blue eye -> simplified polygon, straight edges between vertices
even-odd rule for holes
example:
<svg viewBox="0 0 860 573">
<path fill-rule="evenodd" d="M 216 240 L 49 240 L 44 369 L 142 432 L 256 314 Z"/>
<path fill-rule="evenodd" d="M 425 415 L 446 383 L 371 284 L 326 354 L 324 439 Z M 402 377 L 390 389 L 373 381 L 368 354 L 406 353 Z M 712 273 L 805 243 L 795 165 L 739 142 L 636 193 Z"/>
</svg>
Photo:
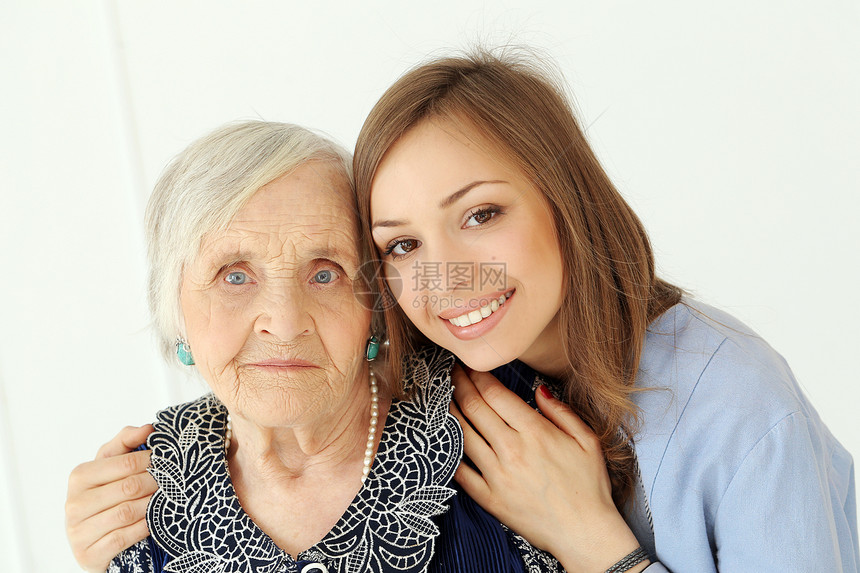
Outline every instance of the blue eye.
<svg viewBox="0 0 860 573">
<path fill-rule="evenodd" d="M 243 272 L 235 271 L 229 273 L 225 278 L 226 282 L 233 285 L 242 285 L 248 283 L 248 276 Z"/>
<path fill-rule="evenodd" d="M 322 270 L 317 273 L 314 277 L 313 282 L 323 284 L 327 284 L 338 278 L 335 272 L 331 270 Z"/>
</svg>

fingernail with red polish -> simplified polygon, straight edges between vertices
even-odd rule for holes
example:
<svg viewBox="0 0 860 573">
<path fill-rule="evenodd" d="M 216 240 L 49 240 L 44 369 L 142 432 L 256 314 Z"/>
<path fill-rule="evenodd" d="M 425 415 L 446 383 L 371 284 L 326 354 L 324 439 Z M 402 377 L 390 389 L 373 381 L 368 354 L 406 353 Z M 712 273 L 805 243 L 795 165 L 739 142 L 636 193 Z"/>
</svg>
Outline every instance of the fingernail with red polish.
<svg viewBox="0 0 860 573">
<path fill-rule="evenodd" d="M 550 391 L 546 385 L 542 384 L 540 385 L 539 385 L 538 389 L 543 396 L 548 399 L 553 399 L 553 397 Z"/>
</svg>

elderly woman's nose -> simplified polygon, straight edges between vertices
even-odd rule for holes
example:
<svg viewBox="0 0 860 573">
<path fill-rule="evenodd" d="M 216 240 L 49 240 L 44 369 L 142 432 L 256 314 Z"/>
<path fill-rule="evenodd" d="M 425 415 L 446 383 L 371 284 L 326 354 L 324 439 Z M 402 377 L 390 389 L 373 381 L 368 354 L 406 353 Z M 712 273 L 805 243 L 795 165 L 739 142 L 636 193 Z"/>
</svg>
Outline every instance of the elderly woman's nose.
<svg viewBox="0 0 860 573">
<path fill-rule="evenodd" d="M 314 328 L 314 323 L 308 305 L 311 301 L 307 300 L 300 288 L 290 287 L 283 287 L 276 289 L 272 289 L 258 299 L 259 313 L 256 323 L 256 328 L 259 333 L 265 333 L 273 336 L 280 341 L 288 341 L 305 334 L 310 334 Z"/>
</svg>

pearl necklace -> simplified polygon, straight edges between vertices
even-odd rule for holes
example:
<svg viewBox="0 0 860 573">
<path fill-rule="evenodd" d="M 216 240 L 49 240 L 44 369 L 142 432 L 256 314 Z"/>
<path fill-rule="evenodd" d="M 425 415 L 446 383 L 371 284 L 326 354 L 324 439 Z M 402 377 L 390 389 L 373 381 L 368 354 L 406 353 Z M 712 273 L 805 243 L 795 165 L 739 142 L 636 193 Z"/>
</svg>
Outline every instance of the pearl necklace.
<svg viewBox="0 0 860 573">
<path fill-rule="evenodd" d="M 368 436 L 364 456 L 361 483 L 364 484 L 369 474 L 373 458 L 373 453 L 375 442 L 375 437 L 378 423 L 379 409 L 378 386 L 373 372 L 371 370 L 370 375 L 371 405 L 371 415 L 368 432 Z M 232 440 L 232 420 L 228 413 L 225 434 L 225 449 L 228 453 Z"/>
<path fill-rule="evenodd" d="M 371 405 L 371 415 L 368 432 L 368 437 L 364 454 L 363 466 L 361 483 L 364 484 L 369 474 L 372 461 L 375 442 L 375 436 L 377 428 L 379 411 L 378 404 L 378 388 L 374 374 L 371 370 L 370 375 Z"/>
</svg>

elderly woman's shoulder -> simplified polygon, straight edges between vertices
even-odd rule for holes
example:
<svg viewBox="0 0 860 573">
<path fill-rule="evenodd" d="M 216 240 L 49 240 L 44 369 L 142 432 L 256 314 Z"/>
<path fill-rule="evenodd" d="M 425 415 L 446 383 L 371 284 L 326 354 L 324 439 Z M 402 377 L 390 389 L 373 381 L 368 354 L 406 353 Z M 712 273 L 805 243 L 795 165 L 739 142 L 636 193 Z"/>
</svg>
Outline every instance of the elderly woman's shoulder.
<svg viewBox="0 0 860 573">
<path fill-rule="evenodd" d="M 227 409 L 214 394 L 208 393 L 194 400 L 165 408 L 157 413 L 157 420 L 154 424 L 155 430 L 153 436 L 164 434 L 172 435 L 177 437 L 190 432 L 198 433 L 202 431 L 208 433 L 221 434 L 226 425 L 227 419 Z M 200 439 L 198 434 L 194 439 Z"/>
<path fill-rule="evenodd" d="M 203 395 L 193 400 L 183 403 L 170 406 L 159 411 L 157 415 L 159 419 L 185 418 L 191 416 L 211 416 L 226 413 L 226 408 L 223 404 L 212 392 Z"/>
<path fill-rule="evenodd" d="M 403 382 L 404 391 L 411 394 L 421 389 L 447 387 L 451 385 L 451 371 L 455 363 L 455 356 L 449 351 L 439 346 L 432 344 L 428 344 L 404 356 L 402 360 Z"/>
</svg>

